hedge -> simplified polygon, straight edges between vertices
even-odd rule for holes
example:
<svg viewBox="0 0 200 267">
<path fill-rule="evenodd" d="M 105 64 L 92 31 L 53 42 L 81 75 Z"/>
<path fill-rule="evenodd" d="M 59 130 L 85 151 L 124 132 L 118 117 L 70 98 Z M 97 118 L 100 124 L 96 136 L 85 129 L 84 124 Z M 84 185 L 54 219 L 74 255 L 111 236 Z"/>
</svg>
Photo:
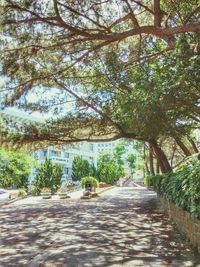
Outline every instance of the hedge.
<svg viewBox="0 0 200 267">
<path fill-rule="evenodd" d="M 163 175 L 151 176 L 147 177 L 147 185 L 152 186 L 155 191 L 160 195 L 173 203 L 177 206 L 191 213 L 193 217 L 200 219 L 200 160 L 190 158 L 187 162 L 176 170 L 176 172 Z"/>
</svg>

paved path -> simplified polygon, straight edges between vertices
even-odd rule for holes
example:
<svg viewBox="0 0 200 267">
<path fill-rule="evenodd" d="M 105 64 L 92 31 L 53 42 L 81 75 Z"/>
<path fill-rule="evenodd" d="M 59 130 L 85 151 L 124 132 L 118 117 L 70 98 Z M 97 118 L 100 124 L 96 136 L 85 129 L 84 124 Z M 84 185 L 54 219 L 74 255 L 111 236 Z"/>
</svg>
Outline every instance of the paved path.
<svg viewBox="0 0 200 267">
<path fill-rule="evenodd" d="M 165 216 L 158 209 L 155 194 L 143 188 L 137 188 L 129 187 L 127 188 L 115 188 L 103 193 L 102 197 L 94 200 L 77 201 L 72 199 L 62 200 L 40 200 L 40 202 L 27 204 L 16 202 L 6 207 L 0 208 L 0 267 L 6 267 L 13 266 L 17 267 L 30 266 L 41 266 L 52 267 L 56 266 L 77 267 L 93 267 L 97 266 L 106 267 L 119 267 L 150 266 L 154 267 L 171 266 L 171 267 L 198 266 L 199 260 L 184 242 Z"/>
</svg>

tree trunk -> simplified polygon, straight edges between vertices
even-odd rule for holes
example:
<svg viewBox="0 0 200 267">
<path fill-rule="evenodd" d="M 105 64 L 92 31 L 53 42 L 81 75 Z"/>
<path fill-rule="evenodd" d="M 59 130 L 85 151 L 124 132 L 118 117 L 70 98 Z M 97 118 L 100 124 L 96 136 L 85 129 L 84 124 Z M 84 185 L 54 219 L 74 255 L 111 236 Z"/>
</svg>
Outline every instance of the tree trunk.
<svg viewBox="0 0 200 267">
<path fill-rule="evenodd" d="M 172 146 L 172 152 L 170 164 L 172 169 L 173 169 L 173 162 L 175 154 L 177 147 L 176 141 L 174 141 L 174 144 Z"/>
<path fill-rule="evenodd" d="M 182 142 L 180 138 L 176 137 L 175 140 L 176 142 L 182 150 L 186 156 L 191 156 L 191 153 L 184 143 Z"/>
<path fill-rule="evenodd" d="M 188 138 L 189 142 L 190 142 L 195 153 L 199 153 L 199 151 L 193 139 L 192 138 Z"/>
<path fill-rule="evenodd" d="M 150 173 L 147 161 L 145 161 L 145 166 L 146 172 L 149 177 Z"/>
<path fill-rule="evenodd" d="M 159 27 L 161 27 L 161 20 L 162 18 L 160 6 L 160 0 L 154 0 L 154 26 Z"/>
<path fill-rule="evenodd" d="M 156 174 L 158 175 L 160 173 L 160 169 L 159 162 L 160 161 L 156 160 Z"/>
<path fill-rule="evenodd" d="M 172 170 L 172 169 L 165 154 L 161 148 L 159 146 L 156 140 L 152 140 L 148 142 L 151 144 L 151 145 L 153 149 L 157 159 L 158 160 L 161 171 L 163 173 L 171 172 Z"/>
<path fill-rule="evenodd" d="M 153 150 L 152 152 L 153 149 L 150 143 L 149 146 L 149 161 L 150 171 L 150 175 L 154 176 L 155 174 L 154 167 L 153 154 Z"/>
</svg>

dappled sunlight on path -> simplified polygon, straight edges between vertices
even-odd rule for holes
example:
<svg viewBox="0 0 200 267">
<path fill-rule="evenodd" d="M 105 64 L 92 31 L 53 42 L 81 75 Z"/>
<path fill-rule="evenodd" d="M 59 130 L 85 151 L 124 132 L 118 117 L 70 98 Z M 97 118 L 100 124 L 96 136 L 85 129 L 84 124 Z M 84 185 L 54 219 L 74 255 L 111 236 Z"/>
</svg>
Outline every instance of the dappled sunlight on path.
<svg viewBox="0 0 200 267">
<path fill-rule="evenodd" d="M 137 266 L 197 266 L 198 259 L 182 240 L 169 221 L 159 210 L 158 204 L 154 193 L 142 188 L 115 188 L 104 193 L 103 197 L 93 200 L 86 201 L 60 200 L 41 200 L 40 203 L 18 205 L 14 204 L 0 209 L 0 266 L 4 267 L 11 266 L 64 266 L 68 267 L 95 266 L 128 266 L 132 267 Z"/>
</svg>

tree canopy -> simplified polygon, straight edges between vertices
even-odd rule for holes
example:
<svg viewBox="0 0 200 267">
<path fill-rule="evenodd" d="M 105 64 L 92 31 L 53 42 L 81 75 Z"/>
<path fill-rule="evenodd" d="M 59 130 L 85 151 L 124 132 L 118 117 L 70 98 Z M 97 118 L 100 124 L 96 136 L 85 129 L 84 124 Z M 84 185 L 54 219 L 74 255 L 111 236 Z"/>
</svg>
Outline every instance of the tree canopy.
<svg viewBox="0 0 200 267">
<path fill-rule="evenodd" d="M 191 131 L 199 126 L 199 78 L 198 73 L 200 65 L 199 51 L 200 53 L 199 36 L 200 29 L 198 0 L 186 1 L 132 1 L 128 0 L 102 1 L 25 1 L 21 0 L 17 2 L 4 0 L 0 6 L 1 22 L 1 60 L 2 68 L 1 73 L 4 77 L 5 85 L 1 91 L 2 97 L 1 102 L 2 106 L 14 105 L 24 109 L 54 112 L 58 116 L 43 125 L 26 124 L 17 126 L 15 122 L 2 121 L 1 136 L 1 143 L 10 142 L 16 146 L 21 144 L 39 146 L 89 140 L 97 141 L 112 140 L 119 138 L 131 138 L 150 143 L 159 158 L 164 172 L 169 171 L 170 167 L 158 145 L 157 140 L 162 137 L 172 137 L 180 144 L 183 137 L 189 135 Z M 73 102 L 73 109 L 69 104 Z"/>
<path fill-rule="evenodd" d="M 100 154 L 97 163 L 97 176 L 99 181 L 101 182 L 105 182 L 109 184 L 113 184 L 117 181 L 118 181 L 120 177 L 124 176 L 124 171 L 122 165 L 118 163 L 118 160 L 114 155 L 107 152 L 103 152 L 105 153 Z"/>
<path fill-rule="evenodd" d="M 44 162 L 37 168 L 37 173 L 34 179 L 33 184 L 38 192 L 39 193 L 43 187 L 44 189 L 45 187 L 50 188 L 52 193 L 55 193 L 61 185 L 62 181 L 63 171 L 63 166 L 59 164 L 53 164 L 51 160 L 46 158 Z"/>
<path fill-rule="evenodd" d="M 9 188 L 15 186 L 18 188 L 27 188 L 28 184 L 29 175 L 31 171 L 31 169 L 35 164 L 34 160 L 29 156 L 26 154 L 21 152 L 11 151 L 6 151 L 1 149 L 0 152 L 0 187 Z"/>
<path fill-rule="evenodd" d="M 43 1 L 21 0 L 17 1 L 3 0 L 0 6 L 1 24 L 1 54 L 2 74 L 7 76 L 6 89 L 10 92 L 5 94 L 5 104 L 19 104 L 19 100 L 27 97 L 28 92 L 34 90 L 41 93 L 41 89 L 46 92 L 51 88 L 58 87 L 58 81 L 65 80 L 68 86 L 62 90 L 69 93 L 71 84 L 75 87 L 80 80 L 90 79 L 95 74 L 83 72 L 83 70 L 91 69 L 94 60 L 103 58 L 107 51 L 118 49 L 118 56 L 122 58 L 126 67 L 140 64 L 175 48 L 180 34 L 193 34 L 197 37 L 193 43 L 193 51 L 199 51 L 199 33 L 200 29 L 198 0 L 194 0 L 186 2 L 182 0 L 176 1 L 165 1 L 157 0 L 140 2 L 127 0 L 99 1 L 88 0 L 78 1 L 69 1 L 59 0 Z M 42 97 L 36 106 L 45 109 L 50 105 Z M 149 38 L 161 43 L 162 45 L 153 45 Z M 60 102 L 70 101 L 60 94 Z M 57 105 L 57 100 L 53 99 L 50 104 Z M 29 103 L 29 107 L 36 108 L 35 103 Z M 21 105 L 26 105 L 23 100 Z"/>
<path fill-rule="evenodd" d="M 85 159 L 84 160 L 82 156 L 75 156 L 73 160 L 72 167 L 72 173 L 71 177 L 73 181 L 80 181 L 83 177 L 91 175 L 93 171 L 92 169 L 92 165 Z"/>
</svg>

